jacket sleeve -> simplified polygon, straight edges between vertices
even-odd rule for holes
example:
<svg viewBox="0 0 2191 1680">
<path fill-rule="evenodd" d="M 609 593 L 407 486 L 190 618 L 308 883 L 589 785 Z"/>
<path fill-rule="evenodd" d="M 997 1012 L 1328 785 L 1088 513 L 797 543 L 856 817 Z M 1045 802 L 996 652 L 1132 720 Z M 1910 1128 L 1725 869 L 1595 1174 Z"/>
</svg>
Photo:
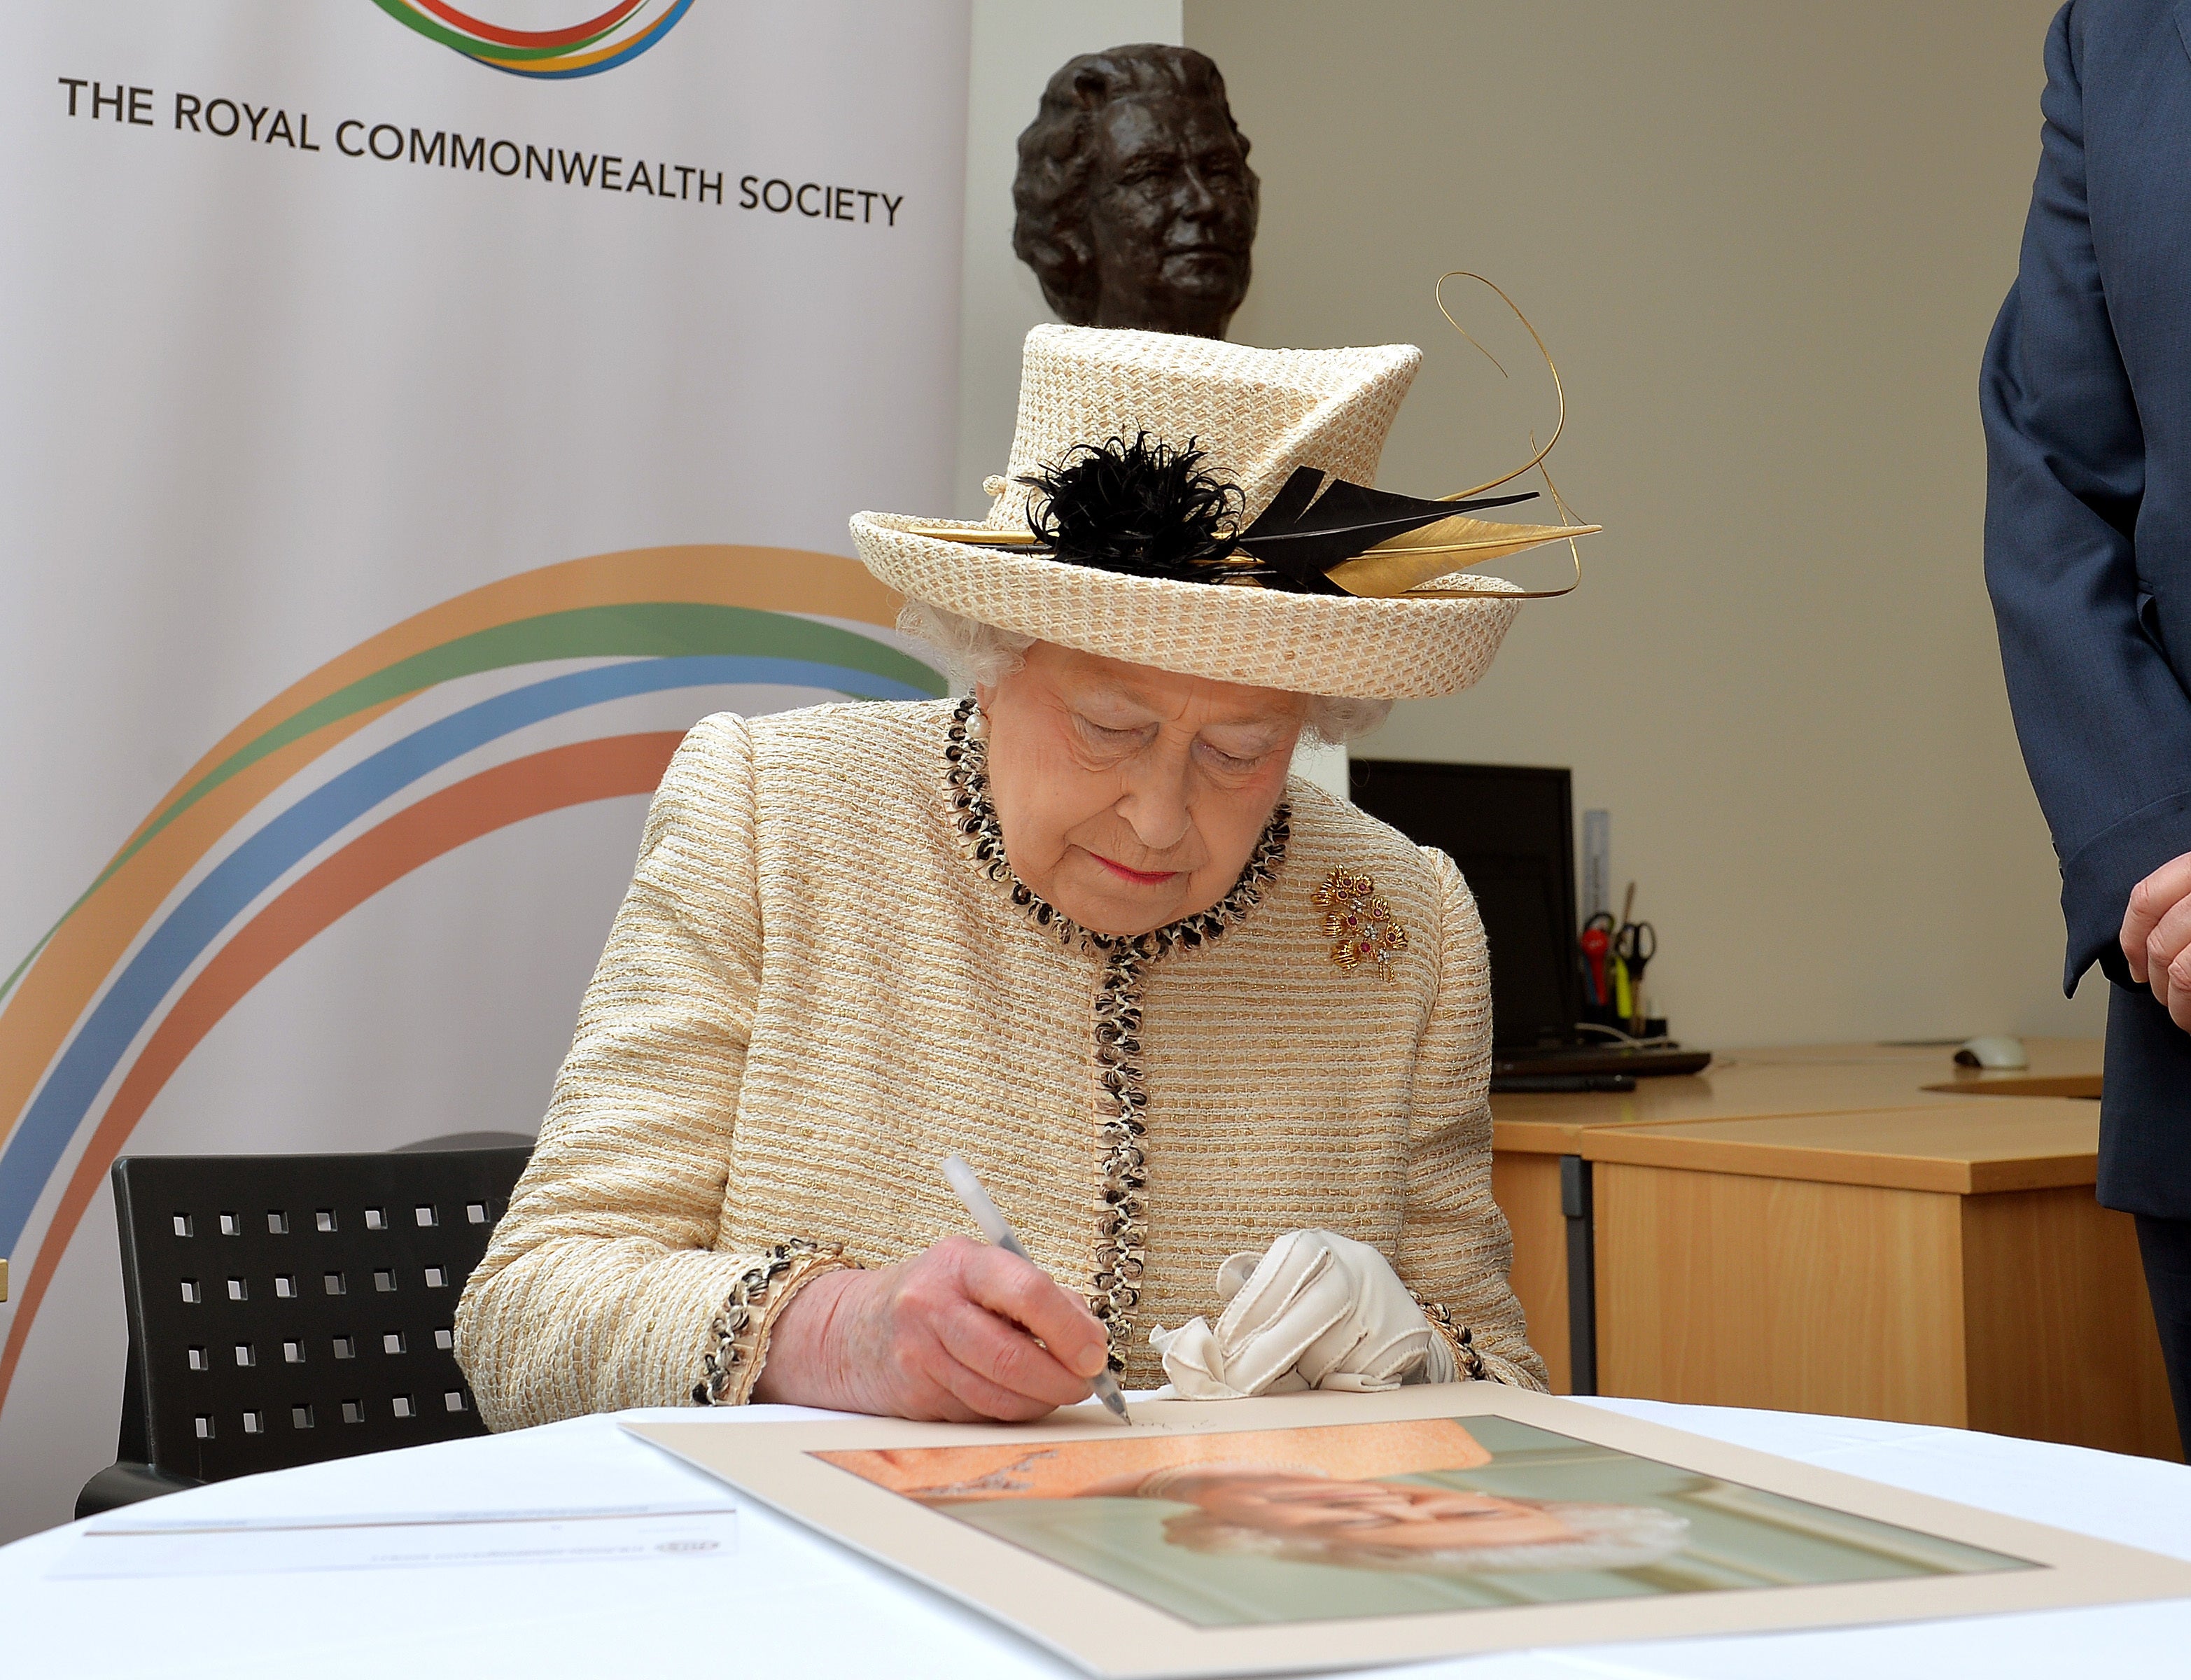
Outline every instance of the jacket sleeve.
<svg viewBox="0 0 2191 1680">
<path fill-rule="evenodd" d="M 1453 1347 L 1460 1368 L 1466 1375 L 1471 1349 L 1480 1357 L 1485 1378 L 1542 1392 L 1549 1387 L 1544 1363 L 1528 1341 L 1524 1315 L 1508 1283 L 1512 1247 L 1509 1224 L 1490 1193 L 1492 1119 L 1488 1096 L 1491 1058 L 1491 1013 L 1487 944 L 1475 902 L 1455 866 L 1443 852 L 1426 847 L 1424 855 L 1438 878 L 1440 911 L 1437 988 L 1418 1053 L 1408 1182 L 1395 1268 Z"/>
<path fill-rule="evenodd" d="M 2153 868 L 2191 848 L 2191 706 L 2153 630 L 2133 538 L 2146 483 L 2144 436 L 2135 393 L 2115 337 L 2088 209 L 2084 63 L 2086 7 L 2074 0 L 2056 17 L 2046 40 L 2041 157 L 2015 280 L 1987 345 L 1979 387 L 1988 460 L 1985 568 L 2019 740 L 2060 861 L 2068 942 L 2065 990 L 2095 961 L 2119 984 L 2129 978 L 2116 939 L 2131 888 Z"/>
<path fill-rule="evenodd" d="M 761 932 L 755 886 L 752 752 L 743 721 L 726 714 L 702 721 L 680 744 L 650 809 L 635 875 L 590 985 L 532 1159 L 458 1304 L 455 1351 L 491 1429 L 526 1427 L 592 1411 L 691 1403 L 721 1337 L 716 1323 L 734 1292 L 766 1279 L 740 1347 L 746 1358 L 729 1399 L 743 1400 L 757 1375 L 769 1318 L 827 1259 L 717 1252 L 736 1108 L 760 977 Z"/>
</svg>

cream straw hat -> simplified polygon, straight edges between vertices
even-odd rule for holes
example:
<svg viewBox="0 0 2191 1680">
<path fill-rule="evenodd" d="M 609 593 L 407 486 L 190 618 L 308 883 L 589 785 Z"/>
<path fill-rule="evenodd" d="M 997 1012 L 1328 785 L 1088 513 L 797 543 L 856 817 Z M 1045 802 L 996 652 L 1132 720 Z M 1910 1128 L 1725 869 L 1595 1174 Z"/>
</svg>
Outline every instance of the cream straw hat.
<svg viewBox="0 0 2191 1680">
<path fill-rule="evenodd" d="M 1026 338 L 1017 424 L 1005 478 L 988 481 L 997 502 L 981 525 L 862 511 L 850 521 L 858 555 L 875 577 L 908 596 L 978 621 L 1100 655 L 1210 679 L 1317 694 L 1369 698 L 1435 696 L 1472 686 L 1488 669 L 1518 608 L 1517 586 L 1500 578 L 1443 577 L 1437 594 L 1404 592 L 1451 568 L 1594 528 L 1498 526 L 1450 517 L 1399 541 L 1363 544 L 1363 555 L 1329 571 L 1335 579 L 1368 566 L 1386 568 L 1344 593 L 1295 593 L 1283 588 L 1139 576 L 1044 556 L 1029 531 L 1030 488 L 1019 481 L 1061 463 L 1078 447 L 1146 434 L 1177 449 L 1198 441 L 1206 470 L 1238 487 L 1244 498 L 1242 528 L 1262 514 L 1299 469 L 1312 468 L 1352 486 L 1372 486 L 1389 427 L 1422 359 L 1408 345 L 1311 351 L 1266 350 L 1185 336 L 1090 327 L 1037 326 Z"/>
</svg>

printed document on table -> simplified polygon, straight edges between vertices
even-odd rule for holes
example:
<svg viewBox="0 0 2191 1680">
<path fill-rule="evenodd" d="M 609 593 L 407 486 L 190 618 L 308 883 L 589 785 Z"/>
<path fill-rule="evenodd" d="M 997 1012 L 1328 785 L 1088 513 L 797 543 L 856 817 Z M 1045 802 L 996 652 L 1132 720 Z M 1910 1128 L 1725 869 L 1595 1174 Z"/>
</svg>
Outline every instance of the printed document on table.
<svg viewBox="0 0 2191 1680">
<path fill-rule="evenodd" d="M 437 1512 L 362 1516 L 294 1516 L 225 1520 L 117 1513 L 92 1521 L 47 1572 L 51 1579 L 129 1578 L 578 1563 L 682 1561 L 722 1557 L 737 1550 L 736 1506 L 715 1499 L 703 1503 L 493 1512 Z"/>
</svg>

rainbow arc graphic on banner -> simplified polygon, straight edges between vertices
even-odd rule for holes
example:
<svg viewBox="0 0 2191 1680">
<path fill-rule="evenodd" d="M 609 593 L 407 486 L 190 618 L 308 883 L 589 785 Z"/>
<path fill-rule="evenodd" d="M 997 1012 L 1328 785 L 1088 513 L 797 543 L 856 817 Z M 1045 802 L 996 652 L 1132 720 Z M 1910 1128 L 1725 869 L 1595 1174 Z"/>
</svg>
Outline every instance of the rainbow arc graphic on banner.
<svg viewBox="0 0 2191 1680">
<path fill-rule="evenodd" d="M 238 726 L 180 779 L 0 989 L 0 1254 L 10 1254 L 20 1292 L 0 1358 L 1 1404 L 60 1256 L 135 1126 L 192 1050 L 264 977 L 349 911 L 433 859 L 526 818 L 590 801 L 652 793 L 682 731 L 610 733 L 529 750 L 526 730 L 639 696 L 735 685 L 791 686 L 859 698 L 911 699 L 942 694 L 942 678 L 884 638 L 896 603 L 851 560 L 800 551 L 698 545 L 599 555 L 524 573 L 462 595 L 383 631 L 305 677 Z M 61 1191 L 31 1254 L 20 1244 L 56 1183 Z"/>
<path fill-rule="evenodd" d="M 543 79 L 566 79 L 598 74 L 629 62 L 657 44 L 687 12 L 693 0 L 622 0 L 592 19 L 561 28 L 530 31 L 494 24 L 472 16 L 442 0 L 373 0 L 374 4 L 410 29 L 481 64 L 507 73 Z"/>
</svg>

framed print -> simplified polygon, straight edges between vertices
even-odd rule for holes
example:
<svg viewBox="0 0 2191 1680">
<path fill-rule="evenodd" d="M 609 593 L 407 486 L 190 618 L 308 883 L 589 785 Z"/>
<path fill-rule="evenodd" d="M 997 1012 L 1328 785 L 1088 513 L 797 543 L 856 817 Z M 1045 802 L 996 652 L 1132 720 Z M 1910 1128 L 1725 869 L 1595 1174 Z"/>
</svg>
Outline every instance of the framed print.
<svg viewBox="0 0 2191 1680">
<path fill-rule="evenodd" d="M 1897 1621 L 2191 1594 L 2191 1564 L 1864 1481 L 1543 1395 L 1483 1382 L 1360 1394 L 1313 1393 L 1224 1403 L 1141 1402 L 1130 1429 L 1078 1412 L 1027 1426 L 925 1425 L 886 1419 L 784 1424 L 648 1423 L 625 1427 L 767 1504 L 1016 1628 L 1093 1673 L 1132 1680 L 1341 1667 L 1534 1647 Z"/>
</svg>

